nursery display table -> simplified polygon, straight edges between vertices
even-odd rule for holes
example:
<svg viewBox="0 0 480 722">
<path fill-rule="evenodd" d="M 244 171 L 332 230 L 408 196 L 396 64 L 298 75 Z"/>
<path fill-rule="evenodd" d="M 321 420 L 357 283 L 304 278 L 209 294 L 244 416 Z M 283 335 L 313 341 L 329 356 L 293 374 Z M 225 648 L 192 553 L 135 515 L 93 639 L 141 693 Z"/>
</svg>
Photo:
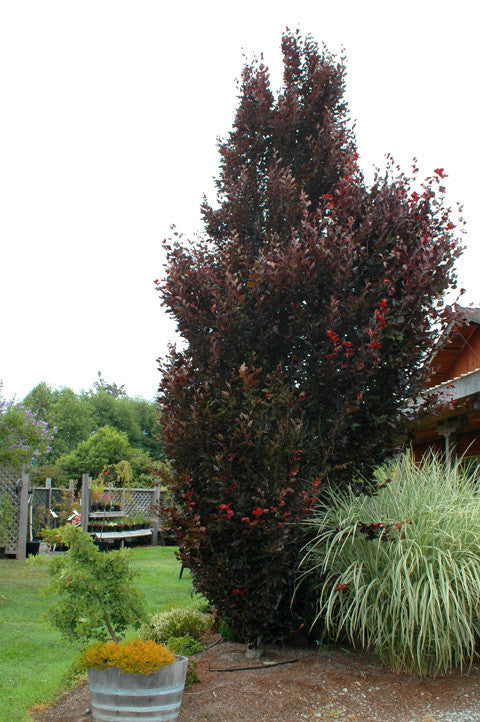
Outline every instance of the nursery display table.
<svg viewBox="0 0 480 722">
<path fill-rule="evenodd" d="M 125 511 L 91 511 L 89 514 L 89 519 L 100 519 L 107 518 L 111 519 L 116 518 L 120 518 L 125 516 Z"/>
<path fill-rule="evenodd" d="M 122 531 L 112 531 L 88 532 L 99 541 L 111 541 L 120 540 L 123 548 L 126 539 L 147 536 L 151 536 L 153 532 L 151 529 L 145 528 L 145 529 Z"/>
<path fill-rule="evenodd" d="M 92 529 L 88 532 L 94 539 L 108 543 L 120 540 L 121 547 L 124 547 L 126 539 L 152 536 L 153 530 L 147 527 L 138 529 L 113 530 L 109 530 L 107 526 L 98 531 Z M 89 521 L 103 520 L 108 520 L 113 521 L 117 519 L 121 522 L 122 518 L 126 516 L 124 511 L 111 511 L 103 510 L 101 511 L 91 511 L 89 514 Z"/>
</svg>

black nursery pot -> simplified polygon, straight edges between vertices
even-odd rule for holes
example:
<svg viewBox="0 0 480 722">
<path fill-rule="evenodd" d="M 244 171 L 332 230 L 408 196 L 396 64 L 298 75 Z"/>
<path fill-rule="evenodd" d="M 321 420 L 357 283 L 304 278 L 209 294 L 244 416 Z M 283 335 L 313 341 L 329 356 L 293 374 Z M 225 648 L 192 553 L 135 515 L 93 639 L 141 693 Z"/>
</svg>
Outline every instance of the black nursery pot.
<svg viewBox="0 0 480 722">
<path fill-rule="evenodd" d="M 40 540 L 33 540 L 31 541 L 27 541 L 26 544 L 26 554 L 27 556 L 34 555 L 34 556 L 38 554 L 39 552 L 40 544 Z"/>
<path fill-rule="evenodd" d="M 97 540 L 94 542 L 98 549 L 103 552 L 107 552 L 109 549 L 109 544 L 107 541 Z"/>
</svg>

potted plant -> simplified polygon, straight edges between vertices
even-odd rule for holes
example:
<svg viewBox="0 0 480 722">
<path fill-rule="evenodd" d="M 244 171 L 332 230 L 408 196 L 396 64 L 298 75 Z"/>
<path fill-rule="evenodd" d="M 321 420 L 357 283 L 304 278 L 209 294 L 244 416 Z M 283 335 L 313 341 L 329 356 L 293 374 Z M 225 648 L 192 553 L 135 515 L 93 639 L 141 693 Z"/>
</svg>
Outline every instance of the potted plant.
<svg viewBox="0 0 480 722">
<path fill-rule="evenodd" d="M 48 545 L 49 551 L 55 551 L 57 546 L 61 544 L 62 538 L 61 540 L 62 527 L 56 529 L 48 527 L 45 527 L 40 533 L 43 540 Z"/>
<path fill-rule="evenodd" d="M 0 496 L 0 558 L 5 558 L 5 552 L 8 540 L 8 533 L 9 527 L 13 524 L 14 508 L 12 501 L 6 493 L 2 493 Z"/>
<path fill-rule="evenodd" d="M 101 478 L 97 478 L 91 482 L 90 493 L 90 511 L 95 512 L 104 510 L 105 505 L 102 501 L 102 497 L 105 492 L 105 483 Z"/>
<path fill-rule="evenodd" d="M 101 497 L 101 508 L 106 511 L 115 511 L 118 509 L 114 503 L 114 495 L 111 491 L 109 492 L 104 492 Z"/>
<path fill-rule="evenodd" d="M 51 558 L 49 569 L 52 579 L 50 588 L 58 594 L 57 601 L 49 613 L 53 624 L 66 636 L 79 640 L 96 642 L 82 653 L 79 664 L 88 671 L 92 713 L 95 720 L 107 721 L 130 718 L 156 720 L 177 719 L 189 660 L 181 655 L 174 655 L 161 644 L 146 645 L 146 640 L 137 638 L 126 641 L 121 640 L 129 626 L 139 626 L 146 616 L 144 599 L 132 582 L 134 575 L 130 568 L 128 551 L 123 549 L 106 554 L 99 551 L 88 534 L 73 526 L 62 531 L 62 539 L 69 547 L 68 554 Z"/>
<path fill-rule="evenodd" d="M 62 552 L 66 551 L 68 547 L 63 543 L 63 532 L 67 525 L 63 525 L 57 528 L 53 528 L 45 527 L 41 532 L 41 536 L 44 542 L 46 542 L 51 552 Z"/>
<path fill-rule="evenodd" d="M 77 509 L 80 508 L 81 502 L 80 498 L 76 496 L 74 492 L 69 489 L 62 489 L 60 499 L 57 497 L 53 506 L 54 510 L 58 515 L 58 525 L 63 526 L 72 519 L 72 516 L 78 514 Z"/>
<path fill-rule="evenodd" d="M 140 514 L 136 516 L 135 520 L 137 525 L 137 529 L 149 528 L 151 524 L 151 523 L 150 519 L 143 514 Z"/>
</svg>

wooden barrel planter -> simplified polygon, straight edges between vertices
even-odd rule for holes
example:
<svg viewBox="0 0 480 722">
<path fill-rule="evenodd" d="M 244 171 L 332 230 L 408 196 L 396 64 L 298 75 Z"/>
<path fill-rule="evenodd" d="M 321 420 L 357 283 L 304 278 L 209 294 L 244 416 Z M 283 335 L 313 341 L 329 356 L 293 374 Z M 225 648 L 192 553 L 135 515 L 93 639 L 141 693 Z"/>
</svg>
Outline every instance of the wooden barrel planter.
<svg viewBox="0 0 480 722">
<path fill-rule="evenodd" d="M 181 703 L 188 663 L 188 658 L 176 654 L 174 662 L 148 675 L 124 673 L 116 667 L 108 667 L 104 669 L 89 668 L 88 673 L 91 705 L 93 717 L 97 722 L 112 722 L 120 720 L 142 722 L 177 720 Z"/>
</svg>

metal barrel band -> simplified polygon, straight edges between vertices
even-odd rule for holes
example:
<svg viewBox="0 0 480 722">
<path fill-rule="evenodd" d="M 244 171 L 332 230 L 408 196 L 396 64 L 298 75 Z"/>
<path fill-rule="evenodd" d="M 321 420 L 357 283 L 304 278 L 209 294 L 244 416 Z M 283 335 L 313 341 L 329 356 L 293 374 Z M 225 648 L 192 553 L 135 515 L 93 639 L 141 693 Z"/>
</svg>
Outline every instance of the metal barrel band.
<svg viewBox="0 0 480 722">
<path fill-rule="evenodd" d="M 176 694 L 184 690 L 184 685 L 170 688 L 159 688 L 129 689 L 115 689 L 111 687 L 95 687 L 90 684 L 90 691 L 94 693 L 111 695 L 132 696 L 150 696 L 155 695 Z"/>
<path fill-rule="evenodd" d="M 166 711 L 170 711 L 179 708 L 180 704 L 180 700 L 174 703 L 166 705 L 153 705 L 146 707 L 126 706 L 122 706 L 122 712 L 135 712 L 142 713 Z M 95 710 L 104 711 L 111 711 L 117 709 L 115 705 L 102 704 L 96 703 L 92 703 L 92 707 L 95 707 Z"/>
</svg>

